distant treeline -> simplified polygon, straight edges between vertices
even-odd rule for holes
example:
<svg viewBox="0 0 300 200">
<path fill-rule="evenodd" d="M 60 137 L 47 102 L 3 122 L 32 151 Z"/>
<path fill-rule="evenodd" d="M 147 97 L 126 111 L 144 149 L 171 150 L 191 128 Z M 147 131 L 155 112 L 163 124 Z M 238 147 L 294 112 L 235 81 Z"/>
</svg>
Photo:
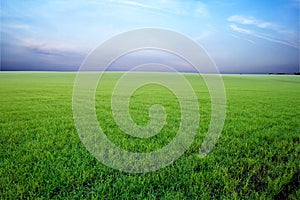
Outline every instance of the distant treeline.
<svg viewBox="0 0 300 200">
<path fill-rule="evenodd" d="M 270 75 L 286 75 L 286 73 L 267 73 Z M 300 72 L 295 72 L 294 75 L 300 75 Z"/>
</svg>

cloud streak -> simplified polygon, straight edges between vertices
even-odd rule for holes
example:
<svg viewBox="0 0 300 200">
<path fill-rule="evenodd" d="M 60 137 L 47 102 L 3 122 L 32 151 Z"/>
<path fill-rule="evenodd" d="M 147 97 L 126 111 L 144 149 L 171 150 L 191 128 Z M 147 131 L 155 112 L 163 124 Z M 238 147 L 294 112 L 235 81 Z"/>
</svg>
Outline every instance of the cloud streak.
<svg viewBox="0 0 300 200">
<path fill-rule="evenodd" d="M 255 31 L 243 28 L 240 27 L 234 24 L 231 24 L 230 27 L 233 30 L 237 32 L 253 36 L 261 39 L 268 40 L 268 41 L 277 43 L 289 46 L 295 48 L 299 49 L 299 45 L 291 42 L 275 38 L 269 35 L 260 33 Z"/>
<path fill-rule="evenodd" d="M 287 30 L 280 26 L 275 23 L 259 20 L 253 17 L 246 17 L 239 15 L 233 15 L 229 17 L 228 16 L 227 21 L 232 23 L 228 25 L 233 31 L 244 34 L 256 37 L 257 38 L 266 40 L 272 42 L 288 46 L 298 49 L 299 49 L 299 39 L 296 38 L 298 37 L 294 37 L 295 33 L 293 31 Z"/>
<path fill-rule="evenodd" d="M 8 24 L 4 24 L 4 28 L 18 29 L 25 30 L 30 30 L 32 27 L 31 26 L 27 24 L 17 23 L 12 23 Z"/>
<path fill-rule="evenodd" d="M 51 55 L 58 55 L 63 56 L 65 51 L 65 53 L 84 54 L 87 52 L 77 45 L 65 43 L 49 43 L 34 39 L 30 38 L 18 38 L 20 46 L 23 46 L 35 52 L 40 54 Z"/>
<path fill-rule="evenodd" d="M 142 8 L 144 9 L 148 9 L 162 11 L 169 11 L 164 9 L 163 9 L 159 7 L 153 6 L 148 4 L 136 2 L 135 1 L 123 0 L 125 1 L 119 0 L 111 0 L 111 2 L 115 3 L 120 4 L 136 7 Z"/>
<path fill-rule="evenodd" d="M 232 34 L 230 34 L 231 36 L 239 39 L 244 40 L 253 44 L 256 44 L 254 41 L 246 38 L 240 37 L 236 35 Z"/>
<path fill-rule="evenodd" d="M 178 15 L 191 15 L 194 17 L 208 17 L 209 15 L 209 11 L 206 4 L 196 1 L 191 1 L 165 0 L 149 1 L 146 3 L 140 1 L 124 0 L 110 0 L 110 2 L 117 4 L 130 6 L 133 7 L 145 9 L 155 11 L 168 13 Z"/>
</svg>

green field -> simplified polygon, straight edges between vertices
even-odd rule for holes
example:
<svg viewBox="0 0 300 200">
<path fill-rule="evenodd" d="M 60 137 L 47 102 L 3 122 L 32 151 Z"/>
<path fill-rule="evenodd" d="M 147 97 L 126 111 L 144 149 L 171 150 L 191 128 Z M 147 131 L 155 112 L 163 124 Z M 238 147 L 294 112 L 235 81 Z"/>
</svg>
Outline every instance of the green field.
<svg viewBox="0 0 300 200">
<path fill-rule="evenodd" d="M 204 82 L 197 74 L 185 74 L 195 91 L 200 105 L 200 121 L 198 134 L 186 153 L 171 165 L 156 171 L 140 174 L 126 173 L 110 168 L 99 162 L 88 152 L 80 140 L 74 123 L 72 109 L 72 94 L 76 73 L 0 72 L 0 143 L 0 199 L 117 199 L 282 199 L 286 198 L 297 199 L 300 195 L 299 181 L 300 177 L 300 76 L 252 75 L 224 75 L 223 80 L 226 88 L 227 104 L 227 115 L 221 137 L 212 152 L 203 158 L 199 158 L 199 149 L 208 128 L 210 120 L 210 96 Z M 132 97 L 130 107 L 131 116 L 139 125 L 145 125 L 149 122 L 148 109 L 154 103 L 163 104 L 168 115 L 164 128 L 157 135 L 146 139 L 134 138 L 122 132 L 115 123 L 111 111 L 110 98 L 115 84 L 122 73 L 106 73 L 96 93 L 96 108 L 98 120 L 109 139 L 121 148 L 136 152 L 149 152 L 160 148 L 169 143 L 176 134 L 180 120 L 179 104 L 174 95 L 167 89 L 153 84 L 139 88 Z"/>
</svg>

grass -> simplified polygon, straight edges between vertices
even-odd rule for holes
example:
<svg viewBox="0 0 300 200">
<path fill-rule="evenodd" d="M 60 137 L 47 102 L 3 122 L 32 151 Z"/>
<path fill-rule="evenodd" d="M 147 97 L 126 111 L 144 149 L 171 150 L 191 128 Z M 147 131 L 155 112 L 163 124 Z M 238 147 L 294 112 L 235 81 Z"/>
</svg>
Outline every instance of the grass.
<svg viewBox="0 0 300 200">
<path fill-rule="evenodd" d="M 281 199 L 285 198 L 296 199 L 300 196 L 299 182 L 300 171 L 300 77 L 295 76 L 251 75 L 224 75 L 223 78 L 226 89 L 227 101 L 227 115 L 222 135 L 213 151 L 201 160 L 199 156 L 199 149 L 208 127 L 210 119 L 210 97 L 204 82 L 198 75 L 189 74 L 185 75 L 192 85 L 197 95 L 200 106 L 201 121 L 197 136 L 187 152 L 171 165 L 157 171 L 141 174 L 127 173 L 112 169 L 97 161 L 86 149 L 79 139 L 73 119 L 72 108 L 72 91 L 76 73 L 44 73 L 0 72 L 0 81 L 0 199 L 107 199 L 265 199 Z M 155 85 L 146 85 L 135 92 L 131 100 L 130 109 L 132 117 L 138 124 L 145 125 L 149 122 L 148 107 L 154 103 L 163 104 L 168 114 L 165 126 L 157 135 L 147 139 L 138 139 L 125 134 L 117 127 L 110 110 L 110 99 L 114 84 L 122 74 L 118 73 L 107 73 L 103 78 L 103 83 L 99 85 L 96 95 L 96 109 L 99 122 L 110 140 L 120 147 L 134 152 L 148 152 L 162 147 L 170 142 L 176 133 L 180 119 L 179 105 L 174 95 L 165 88 Z"/>
</svg>

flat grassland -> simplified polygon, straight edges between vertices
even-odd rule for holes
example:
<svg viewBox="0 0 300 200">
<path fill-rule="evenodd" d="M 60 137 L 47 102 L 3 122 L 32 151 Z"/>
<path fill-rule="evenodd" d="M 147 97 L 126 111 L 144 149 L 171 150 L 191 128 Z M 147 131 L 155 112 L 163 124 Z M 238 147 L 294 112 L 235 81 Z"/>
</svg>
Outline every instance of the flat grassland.
<svg viewBox="0 0 300 200">
<path fill-rule="evenodd" d="M 142 174 L 131 174 L 112 169 L 97 161 L 86 149 L 79 139 L 73 119 L 72 106 L 72 94 L 76 73 L 22 72 L 0 72 L 0 79 L 0 199 L 52 198 L 71 199 L 93 198 L 98 199 L 194 199 L 281 199 L 285 198 L 296 199 L 300 196 L 299 182 L 300 170 L 300 76 L 246 75 L 223 75 L 227 99 L 227 115 L 221 137 L 212 152 L 203 158 L 199 158 L 199 149 L 208 128 L 210 120 L 210 97 L 204 81 L 197 74 L 184 74 L 195 90 L 199 102 L 200 112 L 199 131 L 194 141 L 185 154 L 172 164 L 160 170 Z M 132 97 L 130 104 L 131 117 L 140 125 L 145 125 L 149 122 L 148 109 L 154 103 L 163 104 L 168 115 L 164 128 L 157 135 L 146 139 L 134 138 L 122 132 L 116 124 L 111 113 L 110 97 L 116 81 L 121 77 L 122 73 L 106 73 L 96 92 L 96 110 L 99 123 L 110 140 L 123 149 L 138 152 L 149 152 L 160 148 L 169 143 L 176 134 L 180 120 L 179 104 L 174 94 L 165 88 L 155 85 L 147 85 L 138 89 Z"/>
</svg>

